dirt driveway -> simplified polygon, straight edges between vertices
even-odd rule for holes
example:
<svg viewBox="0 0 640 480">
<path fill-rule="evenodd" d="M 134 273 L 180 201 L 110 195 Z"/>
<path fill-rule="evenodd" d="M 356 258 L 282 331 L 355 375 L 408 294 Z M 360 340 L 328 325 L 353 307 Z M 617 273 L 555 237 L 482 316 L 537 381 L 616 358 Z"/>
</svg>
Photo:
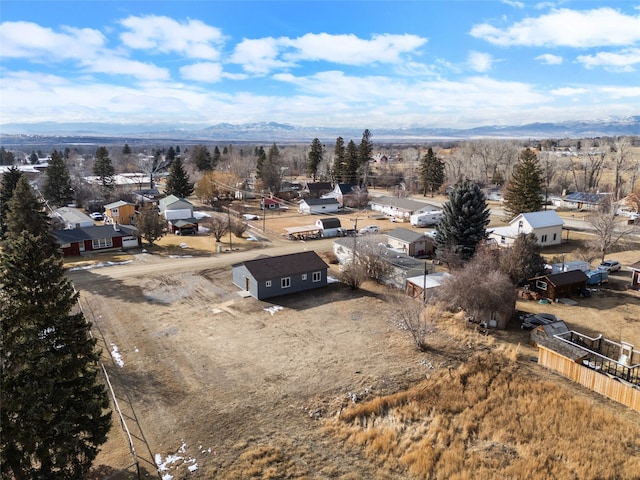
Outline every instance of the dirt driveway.
<svg viewBox="0 0 640 480">
<path fill-rule="evenodd" d="M 104 357 L 124 409 L 133 408 L 127 415 L 138 419 L 142 432 L 130 425 L 135 437 L 145 437 L 148 445 L 135 438 L 142 466 L 153 475 L 152 460 L 167 467 L 166 473 L 178 478 L 241 478 L 245 467 L 243 454 L 258 446 L 274 448 L 298 466 L 293 471 L 312 476 L 328 469 L 342 474 L 372 467 L 355 465 L 318 430 L 317 418 L 336 413 L 342 405 L 365 395 L 394 390 L 428 373 L 431 360 L 412 349 L 408 336 L 389 320 L 388 305 L 377 295 L 385 292 L 379 287 L 355 294 L 339 284 L 331 284 L 321 291 L 287 297 L 272 304 L 241 296 L 231 283 L 229 269 L 223 267 L 174 273 L 169 259 L 154 259 L 157 273 L 150 274 L 148 258 L 144 272 L 138 276 L 134 265 L 73 273 L 86 316 L 93 320 L 104 340 Z M 128 464 L 127 447 L 109 442 L 101 458 L 111 467 Z M 173 463 L 171 454 L 183 458 Z M 191 473 L 187 467 L 196 465 L 198 469 Z M 128 267 L 134 275 L 122 275 Z"/>
</svg>

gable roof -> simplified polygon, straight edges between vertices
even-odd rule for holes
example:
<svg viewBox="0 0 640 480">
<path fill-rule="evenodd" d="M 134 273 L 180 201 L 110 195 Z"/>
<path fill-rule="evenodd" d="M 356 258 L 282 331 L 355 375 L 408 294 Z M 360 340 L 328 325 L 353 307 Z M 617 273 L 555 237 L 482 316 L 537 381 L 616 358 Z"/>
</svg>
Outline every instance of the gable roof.
<svg viewBox="0 0 640 480">
<path fill-rule="evenodd" d="M 404 228 L 397 228 L 387 233 L 388 237 L 400 240 L 411 243 L 427 238 L 424 234 L 411 230 Z"/>
<path fill-rule="evenodd" d="M 437 208 L 433 205 L 428 203 L 415 200 L 407 198 L 401 198 L 385 196 L 370 199 L 369 204 L 373 204 L 377 205 L 394 207 L 402 210 L 413 211 L 417 211 L 430 206 Z"/>
<path fill-rule="evenodd" d="M 104 207 L 105 210 L 114 208 L 118 208 L 124 206 L 130 205 L 131 206 L 135 206 L 134 204 L 120 200 L 106 205 Z"/>
<path fill-rule="evenodd" d="M 89 222 L 93 223 L 93 219 L 87 215 L 79 209 L 70 207 L 61 207 L 56 209 L 54 213 L 60 216 L 64 220 L 71 223 L 84 222 Z"/>
<path fill-rule="evenodd" d="M 98 226 L 94 226 L 63 230 L 53 230 L 52 232 L 57 239 L 59 243 L 75 243 L 87 240 L 122 237 L 136 235 L 137 231 L 135 227 L 127 225 L 119 225 L 117 230 L 111 225 L 100 225 Z"/>
<path fill-rule="evenodd" d="M 344 183 L 340 183 L 336 185 L 336 187 L 343 195 L 353 193 L 354 188 L 358 187 L 358 185 L 356 184 Z M 365 190 L 364 187 L 363 190 Z"/>
<path fill-rule="evenodd" d="M 604 197 L 611 195 L 611 193 L 600 193 L 578 192 L 573 192 L 568 194 L 563 197 L 563 200 L 573 202 L 578 202 L 596 204 L 600 203 Z"/>
<path fill-rule="evenodd" d="M 299 274 L 328 269 L 328 265 L 319 257 L 315 251 L 307 251 L 298 253 L 271 257 L 261 257 L 251 260 L 243 262 L 243 264 L 254 278 L 259 281 Z"/>
<path fill-rule="evenodd" d="M 170 195 L 168 196 L 163 198 L 159 200 L 159 206 L 162 208 L 173 204 L 179 202 L 185 202 L 190 205 L 192 205 L 191 202 L 184 198 L 178 197 L 174 195 Z"/>
<path fill-rule="evenodd" d="M 331 191 L 332 189 L 331 183 L 327 182 L 308 182 L 306 185 L 307 190 L 310 192 L 327 191 Z"/>
<path fill-rule="evenodd" d="M 640 261 L 630 264 L 628 268 L 631 270 L 640 271 Z"/>
<path fill-rule="evenodd" d="M 299 202 L 301 203 L 305 203 L 309 206 L 333 205 L 338 205 L 339 207 L 339 203 L 335 197 L 328 197 L 330 198 L 308 199 L 304 199 Z"/>
<path fill-rule="evenodd" d="M 519 221 L 519 219 L 524 218 L 533 229 L 564 225 L 564 223 L 555 210 L 547 210 L 543 211 L 522 213 L 516 216 L 509 224 L 513 225 Z"/>
<path fill-rule="evenodd" d="M 341 227 L 341 223 L 339 219 L 335 217 L 331 217 L 327 218 L 322 218 L 318 219 L 318 220 L 322 225 L 324 229 L 333 228 L 339 228 Z"/>
</svg>

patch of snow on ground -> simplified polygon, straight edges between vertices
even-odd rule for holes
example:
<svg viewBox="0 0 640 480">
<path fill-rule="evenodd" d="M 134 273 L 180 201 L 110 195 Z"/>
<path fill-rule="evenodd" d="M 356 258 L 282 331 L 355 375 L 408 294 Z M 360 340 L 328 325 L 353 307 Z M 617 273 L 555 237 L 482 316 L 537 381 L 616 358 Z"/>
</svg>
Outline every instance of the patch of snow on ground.
<svg viewBox="0 0 640 480">
<path fill-rule="evenodd" d="M 283 310 L 283 307 L 281 306 L 276 305 L 269 307 L 263 309 L 268 312 L 273 316 L 277 311 Z"/>
<path fill-rule="evenodd" d="M 327 283 L 339 283 L 339 280 L 333 277 L 329 276 L 327 276 Z"/>
<path fill-rule="evenodd" d="M 111 355 L 114 360 L 121 368 L 124 367 L 124 363 L 116 345 L 112 343 L 111 346 L 112 346 Z"/>
<path fill-rule="evenodd" d="M 167 472 L 171 469 L 177 470 L 181 465 L 185 465 L 191 474 L 198 470 L 197 460 L 186 455 L 178 455 L 181 454 L 185 454 L 187 449 L 187 444 L 183 441 L 182 445 L 178 449 L 176 454 L 169 454 L 163 459 L 161 454 L 155 454 L 154 459 L 158 471 L 162 476 L 162 480 L 173 480 L 174 476 Z M 198 448 L 202 449 L 202 445 Z"/>
<path fill-rule="evenodd" d="M 69 271 L 89 270 L 90 269 L 107 267 L 127 264 L 132 263 L 132 259 L 120 262 L 111 262 L 113 261 L 105 262 L 100 262 L 96 264 L 87 265 L 75 267 L 70 268 Z"/>
<path fill-rule="evenodd" d="M 194 218 L 200 219 L 203 218 L 209 218 L 212 216 L 208 214 L 209 213 L 198 211 L 194 211 L 193 214 Z"/>
<path fill-rule="evenodd" d="M 169 258 L 193 258 L 193 255 L 169 255 Z M 189 247 L 185 247 L 183 248 L 187 248 Z"/>
</svg>

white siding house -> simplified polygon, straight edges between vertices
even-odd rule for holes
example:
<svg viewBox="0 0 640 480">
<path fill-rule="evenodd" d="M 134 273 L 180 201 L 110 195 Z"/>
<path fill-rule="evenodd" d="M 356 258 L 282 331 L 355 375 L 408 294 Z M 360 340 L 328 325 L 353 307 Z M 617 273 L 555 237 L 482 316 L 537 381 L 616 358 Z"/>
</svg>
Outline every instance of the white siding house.
<svg viewBox="0 0 640 480">
<path fill-rule="evenodd" d="M 495 240 L 498 245 L 505 247 L 513 245 L 517 237 L 521 234 L 535 234 L 539 245 L 543 247 L 553 245 L 561 244 L 563 221 L 554 210 L 548 210 L 546 211 L 532 212 L 519 214 L 510 222 L 509 226 L 493 228 L 487 231 L 489 238 Z"/>
<path fill-rule="evenodd" d="M 299 212 L 306 214 L 323 214 L 334 213 L 338 211 L 341 206 L 335 198 L 321 198 L 319 199 L 304 199 L 299 202 Z"/>
<path fill-rule="evenodd" d="M 159 201 L 159 205 L 160 213 L 168 220 L 172 220 L 189 219 L 193 217 L 193 204 L 187 200 L 173 195 L 169 195 Z"/>
</svg>

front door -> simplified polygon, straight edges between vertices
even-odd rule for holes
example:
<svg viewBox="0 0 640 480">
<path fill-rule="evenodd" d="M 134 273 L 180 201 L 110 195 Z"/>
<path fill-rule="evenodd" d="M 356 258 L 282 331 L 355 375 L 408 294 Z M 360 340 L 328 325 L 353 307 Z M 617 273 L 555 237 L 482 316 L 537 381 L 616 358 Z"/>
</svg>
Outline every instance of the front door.
<svg viewBox="0 0 640 480">
<path fill-rule="evenodd" d="M 245 277 L 245 290 L 248 291 L 249 291 L 250 281 L 249 283 L 249 278 L 247 277 Z"/>
</svg>

